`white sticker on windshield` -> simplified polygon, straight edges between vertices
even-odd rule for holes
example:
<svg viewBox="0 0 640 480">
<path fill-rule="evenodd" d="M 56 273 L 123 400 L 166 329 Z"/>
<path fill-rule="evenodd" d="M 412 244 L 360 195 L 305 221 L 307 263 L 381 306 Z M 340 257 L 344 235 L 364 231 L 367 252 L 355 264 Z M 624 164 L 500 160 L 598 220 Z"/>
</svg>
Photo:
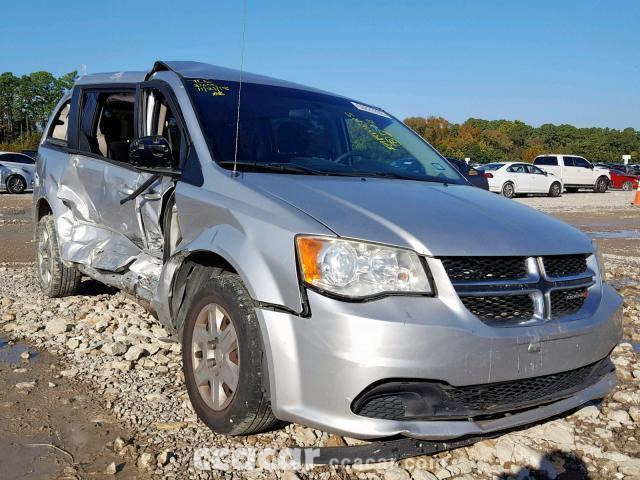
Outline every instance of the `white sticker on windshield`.
<svg viewBox="0 0 640 480">
<path fill-rule="evenodd" d="M 382 110 L 372 107 L 354 102 L 351 102 L 356 108 L 360 110 L 387 118 L 391 117 Z"/>
</svg>

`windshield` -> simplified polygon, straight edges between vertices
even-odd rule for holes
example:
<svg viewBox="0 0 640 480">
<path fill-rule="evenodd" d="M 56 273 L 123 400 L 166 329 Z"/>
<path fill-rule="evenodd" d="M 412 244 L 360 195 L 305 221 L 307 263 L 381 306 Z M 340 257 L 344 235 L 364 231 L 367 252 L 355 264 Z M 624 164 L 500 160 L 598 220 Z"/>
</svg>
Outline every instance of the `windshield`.
<svg viewBox="0 0 640 480">
<path fill-rule="evenodd" d="M 263 171 L 269 173 L 294 173 L 303 174 L 377 176 L 466 184 L 457 171 L 432 148 L 403 124 L 381 110 L 334 96 L 290 88 L 244 83 L 242 85 L 237 161 L 239 170 Z M 233 168 L 236 139 L 236 126 L 238 102 L 238 83 L 203 79 L 186 79 L 185 83 L 201 122 L 202 128 L 216 162 L 228 170 Z"/>
</svg>

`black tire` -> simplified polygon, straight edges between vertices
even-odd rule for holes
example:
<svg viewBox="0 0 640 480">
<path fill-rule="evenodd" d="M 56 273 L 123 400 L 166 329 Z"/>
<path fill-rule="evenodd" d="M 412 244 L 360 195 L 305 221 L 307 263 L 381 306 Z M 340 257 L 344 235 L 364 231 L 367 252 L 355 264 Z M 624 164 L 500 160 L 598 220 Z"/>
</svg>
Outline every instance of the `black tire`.
<svg viewBox="0 0 640 480">
<path fill-rule="evenodd" d="M 39 284 L 44 293 L 48 296 L 54 298 L 58 298 L 77 294 L 82 275 L 74 266 L 66 266 L 62 261 L 60 257 L 54 219 L 52 215 L 47 215 L 40 219 L 37 226 L 36 239 L 36 271 Z"/>
<path fill-rule="evenodd" d="M 8 177 L 6 181 L 6 188 L 9 193 L 15 194 L 19 194 L 23 193 L 26 189 L 27 185 L 26 180 L 22 176 L 18 175 L 13 175 Z"/>
<path fill-rule="evenodd" d="M 558 182 L 553 182 L 550 187 L 548 194 L 549 197 L 559 197 L 561 194 L 562 188 L 560 183 Z"/>
<path fill-rule="evenodd" d="M 633 190 L 633 183 L 630 181 L 626 181 L 621 185 L 622 190 L 626 191 L 630 191 Z"/>
<path fill-rule="evenodd" d="M 515 191 L 514 184 L 509 181 L 504 183 L 501 190 L 502 196 L 506 197 L 507 198 L 513 198 L 515 195 Z"/>
<path fill-rule="evenodd" d="M 607 191 L 609 183 L 607 177 L 599 177 L 594 186 L 594 192 L 599 193 L 604 193 Z"/>
<path fill-rule="evenodd" d="M 237 275 L 224 272 L 218 276 L 219 270 L 196 266 L 189 278 L 189 286 L 183 306 L 187 311 L 184 321 L 182 340 L 183 366 L 186 388 L 192 404 L 199 418 L 212 430 L 217 433 L 232 435 L 246 435 L 261 432 L 272 428 L 277 422 L 272 410 L 265 386 L 268 381 L 265 352 L 259 325 L 254 309 L 254 303 Z M 220 384 L 229 403 L 216 409 L 209 405 L 205 399 L 211 400 L 213 381 L 223 382 L 217 378 L 207 383 L 199 383 L 196 378 L 194 363 L 198 362 L 195 330 L 201 313 L 212 305 L 220 306 L 225 312 L 225 323 L 229 319 L 237 338 L 235 359 L 237 367 L 237 383 L 235 391 L 228 393 L 229 386 L 225 383 Z M 199 358 L 213 359 L 213 368 L 219 360 L 221 365 L 226 361 L 231 361 L 231 355 L 218 360 L 217 352 L 213 357 L 206 355 Z M 205 361 L 208 369 L 210 360 Z"/>
<path fill-rule="evenodd" d="M 577 193 L 579 189 L 576 187 L 566 187 L 566 192 L 571 193 Z"/>
</svg>

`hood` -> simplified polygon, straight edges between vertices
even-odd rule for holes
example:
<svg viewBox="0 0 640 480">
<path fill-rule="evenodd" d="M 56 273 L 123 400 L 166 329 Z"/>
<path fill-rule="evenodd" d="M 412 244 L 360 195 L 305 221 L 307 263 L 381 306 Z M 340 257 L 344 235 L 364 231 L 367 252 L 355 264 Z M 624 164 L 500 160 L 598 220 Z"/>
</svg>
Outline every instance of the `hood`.
<svg viewBox="0 0 640 480">
<path fill-rule="evenodd" d="M 475 187 L 463 185 L 445 185 L 427 182 L 371 178 L 247 173 L 243 175 L 247 184 L 284 201 L 309 215 L 340 236 L 411 248 L 421 254 L 437 256 L 490 256 L 586 253 L 593 251 L 593 244 L 587 236 L 567 224 L 519 203 Z"/>
</svg>

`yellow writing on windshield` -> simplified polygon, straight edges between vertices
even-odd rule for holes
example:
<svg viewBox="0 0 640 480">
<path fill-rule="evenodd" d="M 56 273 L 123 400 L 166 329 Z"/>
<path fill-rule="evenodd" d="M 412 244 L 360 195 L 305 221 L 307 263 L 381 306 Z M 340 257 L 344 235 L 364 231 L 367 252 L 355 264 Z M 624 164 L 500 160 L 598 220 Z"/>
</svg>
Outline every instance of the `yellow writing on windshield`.
<svg viewBox="0 0 640 480">
<path fill-rule="evenodd" d="M 387 132 L 378 128 L 376 124 L 371 120 L 364 120 L 360 119 L 350 112 L 346 112 L 346 116 L 353 121 L 364 130 L 373 138 L 390 151 L 394 151 L 401 146 L 400 142 Z"/>
<path fill-rule="evenodd" d="M 223 86 L 215 84 L 213 81 L 206 79 L 196 79 L 192 80 L 195 88 L 198 92 L 209 93 L 213 96 L 223 96 L 226 94 L 224 92 L 229 90 L 229 86 Z"/>
</svg>

